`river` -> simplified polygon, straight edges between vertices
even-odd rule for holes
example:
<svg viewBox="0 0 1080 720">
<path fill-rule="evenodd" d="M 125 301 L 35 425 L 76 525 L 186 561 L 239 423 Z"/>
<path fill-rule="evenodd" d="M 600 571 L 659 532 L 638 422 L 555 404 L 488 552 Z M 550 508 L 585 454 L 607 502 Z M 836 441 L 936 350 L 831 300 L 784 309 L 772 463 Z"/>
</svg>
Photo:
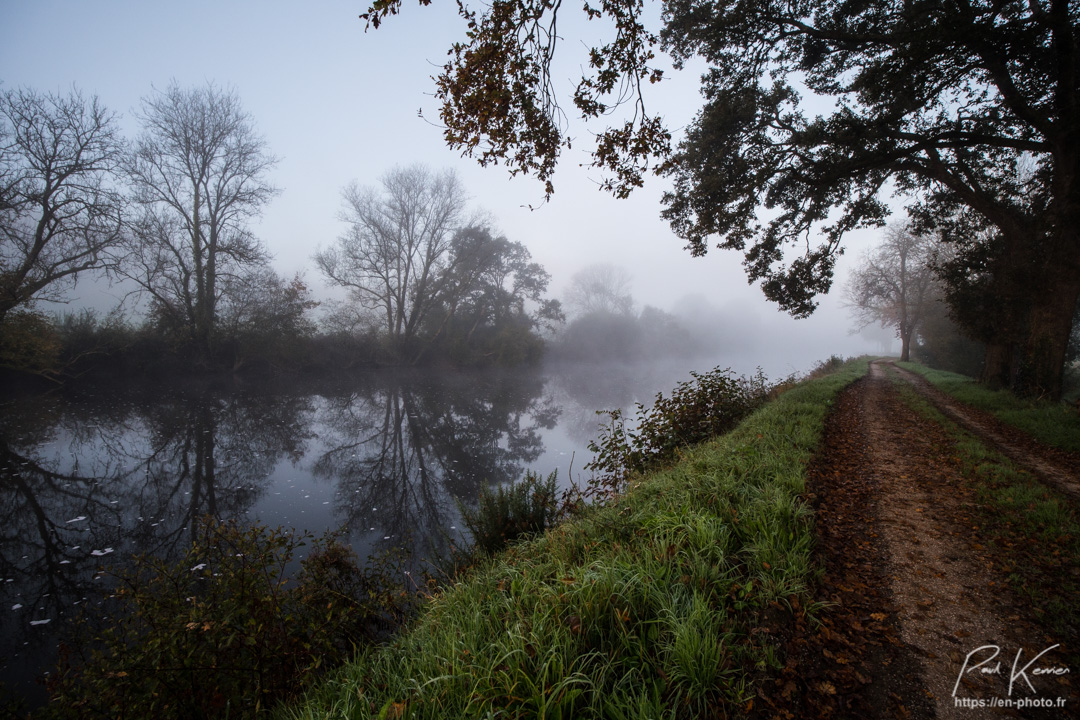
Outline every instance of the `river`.
<svg viewBox="0 0 1080 720">
<path fill-rule="evenodd" d="M 473 504 L 483 486 L 507 483 L 532 470 L 542 474 L 558 471 L 561 486 L 587 481 L 588 443 L 597 437 L 598 410 L 652 403 L 655 394 L 689 378 L 688 370 L 708 371 L 715 364 L 682 362 L 674 364 L 586 365 L 478 372 L 376 371 L 332 379 L 275 381 L 227 380 L 90 385 L 5 397 L 0 406 L 0 676 L 9 693 L 38 705 L 45 695 L 36 679 L 54 665 L 65 625 L 82 607 L 96 604 L 108 581 L 101 569 L 142 553 L 168 558 L 180 555 L 191 540 L 194 519 L 206 515 L 311 531 L 339 530 L 360 556 L 400 546 L 420 561 L 462 536 L 457 502 Z"/>
</svg>

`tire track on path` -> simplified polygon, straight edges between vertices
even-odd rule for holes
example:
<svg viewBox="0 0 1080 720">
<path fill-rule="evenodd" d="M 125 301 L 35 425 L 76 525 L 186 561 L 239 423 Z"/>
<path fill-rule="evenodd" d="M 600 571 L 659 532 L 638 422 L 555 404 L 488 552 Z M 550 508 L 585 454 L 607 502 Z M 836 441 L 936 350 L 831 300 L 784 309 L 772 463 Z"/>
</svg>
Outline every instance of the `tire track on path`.
<svg viewBox="0 0 1080 720">
<path fill-rule="evenodd" d="M 786 681 L 801 686 L 801 703 L 794 717 L 1068 718 L 1080 716 L 1080 701 L 1075 688 L 1079 667 L 1062 677 L 1028 676 L 1013 677 L 1011 696 L 1009 682 L 1018 651 L 1021 669 L 1042 650 L 1059 643 L 1033 621 L 1030 608 L 1013 596 L 1000 563 L 979 534 L 978 505 L 953 455 L 954 442 L 945 430 L 906 405 L 883 364 L 875 362 L 869 375 L 842 392 L 827 423 L 823 449 L 811 469 L 808 490 L 817 514 L 819 560 L 826 570 L 815 599 L 833 605 L 823 613 L 821 629 L 801 634 L 790 643 Z M 1026 709 L 969 706 L 1006 701 L 1015 704 L 1022 698 L 1027 701 L 1064 700 L 1066 708 Z M 1033 667 L 1061 667 L 1060 656 L 1052 650 Z M 998 647 L 998 657 L 974 672 L 961 672 L 989 656 Z"/>
<path fill-rule="evenodd" d="M 872 365 L 880 370 L 883 366 L 908 383 L 940 411 L 965 429 L 974 434 L 1021 466 L 1036 474 L 1043 480 L 1076 499 L 1080 498 L 1080 458 L 1077 454 L 1043 445 L 1021 431 L 1004 424 L 988 413 L 963 404 L 936 388 L 924 378 L 887 361 L 878 361 Z"/>
</svg>

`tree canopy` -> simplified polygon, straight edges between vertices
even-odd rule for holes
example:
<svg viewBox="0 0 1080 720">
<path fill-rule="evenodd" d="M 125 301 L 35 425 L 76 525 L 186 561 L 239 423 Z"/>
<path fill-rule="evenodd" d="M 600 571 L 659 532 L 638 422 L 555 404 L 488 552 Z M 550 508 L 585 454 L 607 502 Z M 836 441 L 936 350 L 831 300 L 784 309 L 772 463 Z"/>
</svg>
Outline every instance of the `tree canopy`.
<svg viewBox="0 0 1080 720">
<path fill-rule="evenodd" d="M 664 0 L 662 31 L 655 33 L 642 24 L 642 2 L 585 4 L 585 15 L 612 21 L 614 38 L 589 50 L 589 61 L 572 101 L 584 120 L 594 120 L 628 97 L 635 108 L 630 121 L 598 132 L 593 163 L 610 172 L 605 187 L 624 196 L 651 170 L 671 177 L 675 187 L 665 195 L 663 214 L 694 256 L 705 254 L 711 244 L 743 252 L 748 278 L 760 282 L 766 296 L 797 317 L 809 315 L 830 285 L 844 234 L 854 228 L 881 225 L 888 213 L 887 194 L 898 191 L 920 209 L 925 229 L 936 228 L 952 211 L 973 213 L 999 236 L 1018 261 L 1030 258 L 1033 243 L 1040 246 L 1039 258 L 1051 257 L 1016 344 L 1021 359 L 1013 374 L 1027 391 L 1059 393 L 1063 350 L 1080 286 L 1080 197 L 1076 182 L 1080 172 L 1080 4 L 1066 0 L 868 1 Z M 504 161 L 512 172 L 533 172 L 552 190 L 550 181 L 559 152 L 570 143 L 550 78 L 560 3 L 554 0 L 497 0 L 480 12 L 459 4 L 470 28 L 464 41 L 454 45 L 437 83 L 447 142 L 484 163 Z M 703 107 L 674 150 L 660 118 L 645 112 L 645 88 L 662 76 L 653 63 L 653 48 L 665 48 L 678 64 L 700 57 L 710 66 L 702 78 Z M 401 0 L 376 0 L 363 16 L 373 26 L 398 9 Z"/>
<path fill-rule="evenodd" d="M 131 244 L 123 272 L 152 297 L 153 311 L 164 324 L 176 329 L 195 350 L 200 363 L 210 361 L 218 323 L 218 304 L 227 285 L 224 281 L 265 264 L 269 254 L 246 226 L 278 192 L 266 179 L 275 162 L 236 93 L 210 85 L 186 89 L 174 84 L 144 99 L 141 112 L 142 130 L 126 162 L 133 204 L 141 211 L 131 228 Z"/>
<path fill-rule="evenodd" d="M 22 89 L 0 92 L 0 322 L 13 309 L 30 304 L 35 299 L 62 300 L 81 273 L 106 268 L 114 262 L 109 250 L 119 242 L 121 231 L 121 197 L 115 186 L 115 173 L 121 161 L 123 143 L 118 134 L 115 117 L 94 97 L 87 99 L 77 89 L 64 96 Z"/>
</svg>

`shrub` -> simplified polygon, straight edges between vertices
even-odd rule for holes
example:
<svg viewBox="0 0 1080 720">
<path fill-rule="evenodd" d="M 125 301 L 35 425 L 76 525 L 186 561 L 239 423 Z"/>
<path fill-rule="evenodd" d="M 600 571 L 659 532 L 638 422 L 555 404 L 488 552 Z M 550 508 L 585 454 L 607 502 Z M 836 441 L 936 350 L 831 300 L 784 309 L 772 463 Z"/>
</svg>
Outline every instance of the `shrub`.
<svg viewBox="0 0 1080 720">
<path fill-rule="evenodd" d="M 477 509 L 473 510 L 459 503 L 464 523 L 473 538 L 473 548 L 491 555 L 520 538 L 541 532 L 553 525 L 557 517 L 559 504 L 556 488 L 557 470 L 543 479 L 529 470 L 521 481 L 502 486 L 493 491 L 485 486 L 478 499 Z"/>
<path fill-rule="evenodd" d="M 199 522 L 197 540 L 175 564 L 151 557 L 137 557 L 130 569 L 115 571 L 114 620 L 102 632 L 91 631 L 68 652 L 50 686 L 50 702 L 42 711 L 43 717 L 134 717 L 179 718 L 250 717 L 274 702 L 296 695 L 329 668 L 351 659 L 357 646 L 373 640 L 382 625 L 403 619 L 412 600 L 391 577 L 397 563 L 384 557 L 365 571 L 357 566 L 352 551 L 329 536 L 321 538 L 209 519 Z M 295 582 L 285 574 L 298 549 L 311 544 Z M 86 617 L 80 626 L 90 628 Z"/>
<path fill-rule="evenodd" d="M 598 473 L 593 482 L 591 491 L 595 494 L 618 491 L 630 474 L 644 471 L 672 461 L 680 448 L 699 443 L 731 430 L 745 417 L 764 402 L 771 390 L 761 369 L 753 376 L 735 378 L 732 370 L 717 368 L 705 374 L 691 373 L 693 380 L 679 383 L 668 398 L 659 393 L 653 406 L 648 409 L 637 403 L 636 431 L 627 430 L 621 410 L 597 411 L 610 419 L 609 425 L 601 429 L 598 440 L 590 442 L 589 447 L 596 455 L 585 467 Z"/>
<path fill-rule="evenodd" d="M 60 344 L 50 319 L 41 312 L 24 309 L 10 310 L 0 322 L 0 367 L 34 373 L 46 373 L 56 369 L 59 358 Z"/>
<path fill-rule="evenodd" d="M 833 354 L 828 359 L 817 362 L 808 374 L 808 378 L 813 379 L 819 378 L 839 371 L 847 361 L 841 356 Z"/>
</svg>

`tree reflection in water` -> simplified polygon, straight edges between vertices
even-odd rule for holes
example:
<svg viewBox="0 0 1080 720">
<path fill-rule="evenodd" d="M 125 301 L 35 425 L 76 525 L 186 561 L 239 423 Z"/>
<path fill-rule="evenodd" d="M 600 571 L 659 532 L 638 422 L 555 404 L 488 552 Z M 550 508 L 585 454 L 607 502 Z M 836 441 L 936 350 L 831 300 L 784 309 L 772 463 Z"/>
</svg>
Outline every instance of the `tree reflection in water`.
<svg viewBox="0 0 1080 720">
<path fill-rule="evenodd" d="M 32 677 L 53 665 L 60 623 L 80 606 L 97 602 L 108 581 L 96 579 L 102 566 L 140 553 L 175 558 L 191 539 L 194 518 L 208 513 L 222 520 L 245 517 L 316 532 L 343 527 L 360 556 L 398 546 L 420 558 L 444 552 L 459 523 L 456 500 L 472 505 L 485 483 L 493 486 L 521 478 L 528 468 L 545 475 L 578 455 L 580 468 L 588 459 L 585 445 L 596 436 L 597 410 L 645 402 L 687 377 L 686 369 L 609 364 L 475 374 L 378 372 L 301 387 L 253 389 L 160 386 L 69 397 L 58 394 L 0 401 L 0 679 L 31 697 Z"/>
<path fill-rule="evenodd" d="M 445 553 L 447 541 L 457 536 L 458 513 L 455 499 L 473 505 L 483 484 L 496 485 L 518 479 L 543 451 L 542 430 L 554 428 L 560 411 L 544 392 L 544 378 L 536 373 L 490 373 L 483 376 L 457 374 L 441 377 L 397 374 L 329 397 L 315 418 L 325 448 L 311 468 L 314 476 L 335 482 L 335 516 L 353 540 L 354 546 L 362 544 L 361 537 L 374 531 L 385 532 L 368 545 L 372 552 L 391 546 L 404 548 L 417 559 Z"/>
<path fill-rule="evenodd" d="M 473 504 L 483 483 L 495 485 L 516 479 L 543 453 L 542 433 L 555 425 L 559 411 L 544 393 L 544 377 L 540 373 L 430 374 L 371 373 L 333 389 L 244 392 L 231 388 L 157 388 L 74 396 L 47 396 L 5 401 L 0 408 L 0 675 L 18 694 L 42 701 L 31 678 L 53 665 L 62 624 L 82 606 L 99 604 L 108 584 L 99 570 L 141 553 L 176 559 L 192 539 L 195 518 L 207 514 L 223 519 L 283 515 L 308 521 L 296 529 L 317 532 L 344 526 L 360 555 L 395 545 L 420 557 L 441 549 L 459 521 L 455 500 Z M 333 485 L 332 511 L 328 517 L 312 506 L 304 516 L 302 500 L 320 479 Z M 305 489 L 300 495 L 285 489 L 298 486 Z"/>
<path fill-rule="evenodd" d="M 62 619 L 72 617 L 80 604 L 98 604 L 106 587 L 100 568 L 141 553 L 175 558 L 191 540 L 195 518 L 205 514 L 226 518 L 246 515 L 264 493 L 270 472 L 281 459 L 300 460 L 310 435 L 311 400 L 301 396 L 246 396 L 205 391 L 190 393 L 71 398 L 39 397 L 5 403 L 0 418 L 0 650 L 2 678 L 17 694 L 40 700 L 31 678 L 52 664 Z"/>
</svg>

